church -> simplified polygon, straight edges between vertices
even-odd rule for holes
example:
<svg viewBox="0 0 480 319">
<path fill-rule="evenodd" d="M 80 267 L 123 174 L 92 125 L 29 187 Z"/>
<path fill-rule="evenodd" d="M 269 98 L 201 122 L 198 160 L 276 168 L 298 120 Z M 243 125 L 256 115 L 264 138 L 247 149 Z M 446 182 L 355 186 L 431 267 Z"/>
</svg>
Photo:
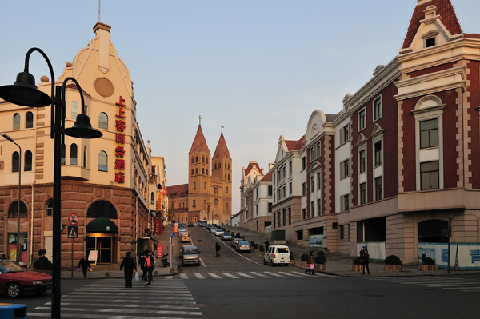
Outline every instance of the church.
<svg viewBox="0 0 480 319">
<path fill-rule="evenodd" d="M 232 207 L 232 160 L 222 132 L 220 136 L 214 153 L 212 158 L 204 136 L 202 130 L 201 122 L 200 122 L 188 156 L 188 184 L 168 186 L 167 189 L 169 221 L 188 223 L 193 223 L 204 220 L 212 224 L 218 224 L 227 223 L 230 218 Z"/>
</svg>

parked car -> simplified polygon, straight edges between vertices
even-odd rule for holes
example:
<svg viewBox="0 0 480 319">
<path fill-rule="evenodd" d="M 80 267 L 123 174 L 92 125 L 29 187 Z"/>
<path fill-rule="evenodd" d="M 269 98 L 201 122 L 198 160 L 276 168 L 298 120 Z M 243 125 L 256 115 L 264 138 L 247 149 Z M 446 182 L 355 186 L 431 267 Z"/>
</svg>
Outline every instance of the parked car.
<svg viewBox="0 0 480 319">
<path fill-rule="evenodd" d="M 237 246 L 240 241 L 244 241 L 243 240 L 242 238 L 234 238 L 233 241 L 234 242 L 230 245 L 236 249 Z"/>
<path fill-rule="evenodd" d="M 218 228 L 214 231 L 214 235 L 218 237 L 222 237 L 224 233 L 224 231 L 222 229 Z"/>
<path fill-rule="evenodd" d="M 245 251 L 250 252 L 251 248 L 250 247 L 250 242 L 241 240 L 243 241 L 239 241 L 236 247 L 236 250 L 239 251 Z"/>
<path fill-rule="evenodd" d="M 194 227 L 194 223 L 190 222 L 189 224 L 188 222 L 188 227 Z"/>
<path fill-rule="evenodd" d="M 222 236 L 222 240 L 225 241 L 232 241 L 233 239 L 231 233 L 227 232 L 224 232 Z"/>
<path fill-rule="evenodd" d="M 211 233 L 214 234 L 216 229 L 218 228 L 215 227 L 211 227 L 210 230 Z"/>
<path fill-rule="evenodd" d="M 28 293 L 41 294 L 52 288 L 52 277 L 49 275 L 26 270 L 11 261 L 5 260 L 0 260 L 0 291 L 7 294 L 11 298 L 17 298 Z"/>
<path fill-rule="evenodd" d="M 265 252 L 263 263 L 265 264 L 270 263 L 271 265 L 280 264 L 284 264 L 289 265 L 290 261 L 290 251 L 288 246 L 284 245 L 271 245 L 266 253 Z"/>
<path fill-rule="evenodd" d="M 190 242 L 190 236 L 188 232 L 182 232 L 181 235 L 181 242 Z"/>
<path fill-rule="evenodd" d="M 199 252 L 197 247 L 192 245 L 183 245 L 181 249 L 180 256 L 182 260 L 182 266 L 189 265 L 199 265 Z"/>
<path fill-rule="evenodd" d="M 188 234 L 188 232 L 184 229 L 179 229 L 178 237 L 179 235 L 180 239 L 184 234 Z"/>
</svg>

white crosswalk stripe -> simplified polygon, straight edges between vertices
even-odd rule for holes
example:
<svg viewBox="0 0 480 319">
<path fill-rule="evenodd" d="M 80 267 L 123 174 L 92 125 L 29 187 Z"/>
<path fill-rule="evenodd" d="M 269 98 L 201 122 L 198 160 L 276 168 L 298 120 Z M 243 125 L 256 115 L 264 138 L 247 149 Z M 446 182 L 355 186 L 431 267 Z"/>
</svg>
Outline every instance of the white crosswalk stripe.
<svg viewBox="0 0 480 319">
<path fill-rule="evenodd" d="M 160 318 L 190 319 L 194 318 L 203 319 L 203 315 L 189 290 L 181 280 L 171 280 L 172 276 L 166 276 L 163 281 L 157 277 L 150 287 L 145 287 L 143 282 L 134 282 L 132 288 L 124 288 L 124 279 L 103 279 L 92 283 L 62 296 L 61 301 L 61 312 L 62 318 L 89 318 L 93 319 L 116 318 L 145 318 L 149 319 Z M 28 311 L 28 319 L 51 318 L 51 303 L 47 302 L 42 306 L 37 307 Z"/>
<path fill-rule="evenodd" d="M 198 273 L 194 273 L 195 277 L 197 277 L 199 279 L 205 279 L 205 278 L 202 274 Z"/>
<path fill-rule="evenodd" d="M 405 285 L 412 285 L 423 286 L 431 288 L 435 288 L 449 290 L 457 290 L 465 292 L 480 292 L 480 280 L 471 280 L 470 278 L 458 277 L 435 276 L 431 277 L 400 277 L 396 278 L 386 277 L 373 277 L 367 278 L 370 280 L 390 282 Z"/>
<path fill-rule="evenodd" d="M 199 272 L 187 273 L 181 273 L 177 275 L 171 276 L 166 276 L 164 280 L 187 279 L 233 279 L 246 278 L 250 279 L 257 278 L 289 278 L 322 277 L 336 277 L 327 274 L 321 273 L 316 273 L 315 275 L 307 274 L 303 272 L 299 271 L 277 271 L 279 272 L 267 271 L 260 272 L 258 271 L 252 271 L 248 272 L 213 272 L 203 273 Z"/>
</svg>

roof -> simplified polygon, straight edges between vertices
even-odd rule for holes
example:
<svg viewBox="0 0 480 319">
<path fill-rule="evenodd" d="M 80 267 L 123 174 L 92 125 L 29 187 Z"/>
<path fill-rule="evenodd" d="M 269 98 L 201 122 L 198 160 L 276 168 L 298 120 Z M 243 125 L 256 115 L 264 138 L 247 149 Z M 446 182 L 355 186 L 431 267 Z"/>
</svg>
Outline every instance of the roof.
<svg viewBox="0 0 480 319">
<path fill-rule="evenodd" d="M 190 150 L 190 152 L 198 152 L 196 151 L 210 152 L 208 146 L 207 146 L 205 137 L 204 137 L 201 125 L 198 125 L 197 133 L 196 134 Z"/>
<path fill-rule="evenodd" d="M 167 192 L 167 196 L 170 196 L 171 194 L 175 194 L 175 197 L 179 197 L 183 195 L 188 194 L 188 184 L 182 184 L 180 185 L 167 186 L 166 188 Z"/>
<path fill-rule="evenodd" d="M 290 148 L 288 149 L 291 150 L 299 150 L 305 145 L 305 141 L 306 135 L 304 135 L 297 141 L 296 141 L 294 145 Z"/>
<path fill-rule="evenodd" d="M 329 122 L 333 122 L 338 116 L 338 114 L 325 114 L 326 118 L 326 121 Z"/>
<path fill-rule="evenodd" d="M 226 144 L 226 141 L 222 133 L 217 144 L 216 150 L 215 150 L 213 158 L 230 158 L 230 154 L 228 148 Z"/>
<path fill-rule="evenodd" d="M 245 176 L 249 175 L 250 172 L 255 166 L 259 172 L 259 173 L 263 175 L 263 169 L 261 169 L 258 163 L 259 162 L 254 161 L 250 161 L 249 164 L 245 170 Z"/>
<path fill-rule="evenodd" d="M 262 178 L 262 181 L 272 181 L 272 174 L 273 173 L 269 172 Z"/>
<path fill-rule="evenodd" d="M 440 19 L 448 31 L 453 35 L 458 34 L 462 34 L 462 30 L 450 0 L 430 0 L 432 1 L 425 2 L 416 6 L 412 17 L 410 23 L 402 48 L 403 49 L 410 47 L 415 36 L 421 23 L 421 20 L 425 19 L 424 11 L 427 7 L 432 5 L 436 6 L 436 13 L 440 15 Z"/>
</svg>

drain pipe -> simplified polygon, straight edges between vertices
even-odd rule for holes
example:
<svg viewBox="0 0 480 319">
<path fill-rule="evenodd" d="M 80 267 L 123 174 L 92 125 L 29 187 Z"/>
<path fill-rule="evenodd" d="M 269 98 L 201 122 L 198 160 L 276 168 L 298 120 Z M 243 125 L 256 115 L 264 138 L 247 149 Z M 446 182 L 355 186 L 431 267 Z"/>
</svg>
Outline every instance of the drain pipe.
<svg viewBox="0 0 480 319">
<path fill-rule="evenodd" d="M 30 245 L 29 243 L 30 251 L 30 265 L 33 265 L 33 230 L 34 224 L 33 226 L 34 216 L 34 209 L 35 205 L 34 200 L 34 183 L 32 183 L 32 197 L 31 202 L 32 204 L 30 226 Z"/>
</svg>

